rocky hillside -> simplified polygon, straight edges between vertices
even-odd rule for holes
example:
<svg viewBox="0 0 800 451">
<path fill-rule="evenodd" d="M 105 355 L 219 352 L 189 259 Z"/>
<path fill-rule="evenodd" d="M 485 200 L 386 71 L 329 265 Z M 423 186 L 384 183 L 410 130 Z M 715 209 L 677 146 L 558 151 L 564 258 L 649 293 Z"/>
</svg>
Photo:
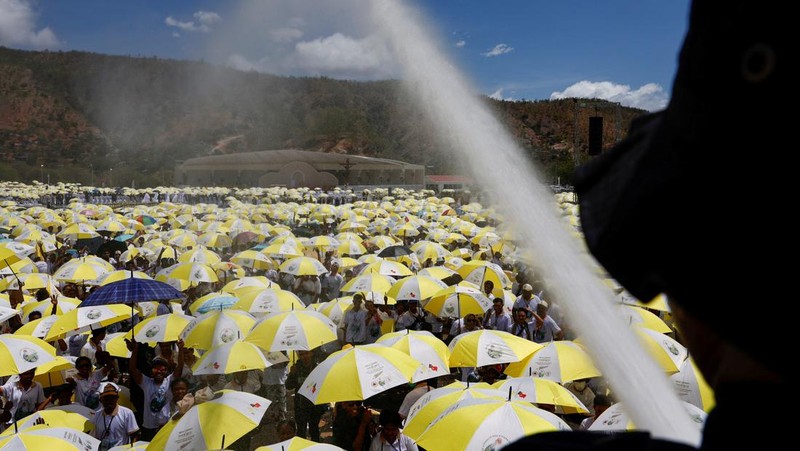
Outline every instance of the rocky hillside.
<svg viewBox="0 0 800 451">
<path fill-rule="evenodd" d="M 420 111 L 398 81 L 357 82 L 318 78 L 294 78 L 239 71 L 206 63 L 104 55 L 79 52 L 30 52 L 0 48 L 0 179 L 27 181 L 49 176 L 51 181 L 68 180 L 99 184 L 152 185 L 171 181 L 175 162 L 202 155 L 288 148 L 394 158 L 432 167 L 429 172 L 456 174 L 459 170 Z M 644 112 L 596 100 L 509 102 L 486 99 L 531 156 L 541 162 L 546 174 L 568 178 L 572 167 L 575 117 L 578 112 L 578 147 L 585 152 L 589 115 L 605 116 L 604 141 L 608 147 L 625 131 L 631 119 Z"/>
</svg>

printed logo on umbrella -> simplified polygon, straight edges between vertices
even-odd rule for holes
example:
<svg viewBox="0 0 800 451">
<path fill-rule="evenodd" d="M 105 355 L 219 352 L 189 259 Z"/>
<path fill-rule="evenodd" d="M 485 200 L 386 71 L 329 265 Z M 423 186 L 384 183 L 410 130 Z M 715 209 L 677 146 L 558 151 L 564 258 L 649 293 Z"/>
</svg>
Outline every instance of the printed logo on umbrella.
<svg viewBox="0 0 800 451">
<path fill-rule="evenodd" d="M 146 330 L 145 335 L 148 338 L 152 338 L 156 336 L 160 331 L 160 326 L 156 325 L 152 326 Z"/>
<path fill-rule="evenodd" d="M 666 348 L 667 348 L 670 353 L 676 356 L 679 354 L 679 349 L 670 342 L 666 340 L 663 340 L 662 342 Z"/>
<path fill-rule="evenodd" d="M 20 355 L 25 362 L 34 363 L 39 360 L 39 356 L 37 351 L 33 349 L 29 348 L 22 348 L 20 351 Z"/>
<path fill-rule="evenodd" d="M 502 357 L 504 353 L 502 348 L 498 345 L 494 343 L 489 343 L 486 347 L 486 352 L 489 357 L 493 359 L 498 359 Z"/>
<path fill-rule="evenodd" d="M 428 364 L 428 367 L 430 370 L 435 372 L 438 371 L 438 366 L 437 366 L 433 364 Z"/>
<path fill-rule="evenodd" d="M 521 399 L 525 399 L 527 396 L 527 394 L 526 393 L 522 391 L 519 391 L 515 394 Z"/>
<path fill-rule="evenodd" d="M 317 390 L 317 386 L 316 383 L 314 383 L 311 388 L 310 390 L 313 395 Z"/>
<path fill-rule="evenodd" d="M 232 341 L 236 338 L 237 334 L 233 329 L 229 328 L 224 328 L 220 334 L 220 338 L 223 343 L 228 343 Z"/>
<path fill-rule="evenodd" d="M 481 449 L 484 451 L 493 451 L 501 448 L 510 441 L 507 437 L 499 435 L 494 435 L 489 437 L 484 441 Z"/>
<path fill-rule="evenodd" d="M 94 320 L 100 317 L 101 315 L 101 311 L 97 309 L 90 309 L 86 314 L 86 318 L 90 320 Z"/>
</svg>

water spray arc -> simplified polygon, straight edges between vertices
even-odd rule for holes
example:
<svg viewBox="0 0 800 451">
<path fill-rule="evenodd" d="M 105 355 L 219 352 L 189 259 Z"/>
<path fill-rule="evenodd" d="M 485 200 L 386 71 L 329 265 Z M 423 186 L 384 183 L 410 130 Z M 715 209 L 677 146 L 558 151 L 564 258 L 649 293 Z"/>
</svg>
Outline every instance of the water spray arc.
<svg viewBox="0 0 800 451">
<path fill-rule="evenodd" d="M 412 91 L 441 136 L 448 145 L 460 151 L 460 155 L 472 169 L 476 180 L 484 187 L 496 193 L 501 207 L 514 224 L 521 238 L 528 244 L 539 260 L 550 265 L 543 267 L 556 297 L 561 300 L 571 320 L 577 327 L 600 368 L 619 395 L 637 426 L 652 432 L 654 436 L 699 445 L 700 436 L 669 385 L 668 380 L 637 342 L 634 334 L 615 312 L 612 293 L 601 282 L 557 218 L 551 194 L 540 181 L 531 163 L 461 74 L 436 47 L 415 12 L 399 0 L 372 0 L 373 18 L 390 43 L 405 72 L 405 79 L 412 84 Z"/>
</svg>

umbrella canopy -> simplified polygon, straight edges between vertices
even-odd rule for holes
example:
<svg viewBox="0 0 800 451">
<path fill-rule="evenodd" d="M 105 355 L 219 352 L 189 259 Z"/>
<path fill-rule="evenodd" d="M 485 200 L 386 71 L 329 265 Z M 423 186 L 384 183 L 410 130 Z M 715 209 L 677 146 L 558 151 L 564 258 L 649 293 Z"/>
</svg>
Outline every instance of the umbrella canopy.
<svg viewBox="0 0 800 451">
<path fill-rule="evenodd" d="M 409 255 L 413 253 L 413 250 L 406 246 L 400 245 L 394 245 L 383 248 L 378 254 L 379 257 L 399 257 L 405 255 Z"/>
<path fill-rule="evenodd" d="M 12 435 L 0 438 L 0 449 L 19 451 L 29 450 L 34 451 L 47 450 L 70 451 L 98 451 L 101 441 L 89 435 L 71 428 L 61 427 L 50 427 L 46 425 L 36 425 Z"/>
<path fill-rule="evenodd" d="M 145 278 L 129 277 L 102 286 L 94 291 L 81 303 L 81 307 L 114 304 L 131 304 L 141 302 L 180 299 L 185 297 L 182 293 L 168 284 L 160 281 Z"/>
<path fill-rule="evenodd" d="M 29 335 L 38 338 L 45 338 L 53 324 L 58 320 L 58 315 L 52 315 L 50 316 L 43 317 L 25 324 L 14 332 L 14 335 Z"/>
<path fill-rule="evenodd" d="M 6 376 L 19 374 L 49 363 L 55 360 L 55 350 L 52 346 L 40 339 L 35 337 L 20 335 L 2 334 L 0 337 L 0 376 Z"/>
<path fill-rule="evenodd" d="M 221 262 L 222 260 L 218 254 L 208 249 L 202 245 L 198 245 L 189 251 L 182 253 L 178 258 L 178 262 L 185 263 L 189 262 L 200 263 L 210 265 Z"/>
<path fill-rule="evenodd" d="M 280 265 L 280 271 L 297 276 L 308 275 L 313 275 L 318 276 L 329 272 L 319 260 L 308 257 L 295 257 L 287 260 Z"/>
<path fill-rule="evenodd" d="M 229 282 L 223 287 L 221 291 L 231 293 L 238 294 L 240 290 L 245 290 L 253 288 L 270 288 L 275 284 L 264 276 L 247 276 L 230 282 Z"/>
<path fill-rule="evenodd" d="M 155 449 L 167 451 L 181 451 L 191 449 L 203 450 L 210 449 L 224 449 L 226 444 L 231 444 L 259 425 L 271 401 L 253 394 L 232 390 L 220 390 L 214 399 L 194 406 L 178 419 L 171 420 L 159 431 L 150 443 L 147 449 Z"/>
<path fill-rule="evenodd" d="M 230 258 L 231 262 L 236 263 L 244 267 L 255 269 L 268 269 L 276 267 L 275 262 L 270 258 L 264 254 L 255 250 L 246 250 L 236 254 Z"/>
<path fill-rule="evenodd" d="M 667 373 L 672 374 L 679 372 L 679 368 L 688 356 L 688 350 L 681 344 L 667 335 L 642 327 L 634 327 L 636 334 L 644 346 L 646 350 Z"/>
<path fill-rule="evenodd" d="M 248 290 L 244 292 L 239 296 L 239 301 L 232 307 L 254 314 L 269 314 L 294 310 L 302 310 L 306 308 L 299 297 L 290 291 L 280 290 L 276 285 L 275 289 L 271 288 Z"/>
<path fill-rule="evenodd" d="M 492 301 L 479 290 L 469 287 L 456 285 L 442 289 L 435 293 L 425 304 L 423 308 L 436 316 L 441 317 L 459 318 L 471 313 L 481 316 L 492 307 Z"/>
<path fill-rule="evenodd" d="M 387 292 L 391 287 L 395 280 L 387 276 L 375 273 L 370 273 L 357 276 L 345 284 L 341 289 L 342 292 L 365 292 L 370 291 Z"/>
<path fill-rule="evenodd" d="M 588 430 L 593 431 L 618 431 L 633 430 L 638 429 L 630 419 L 628 415 L 625 411 L 622 403 L 616 403 L 608 408 L 596 418 Z M 692 404 L 687 402 L 682 402 L 687 414 L 695 426 L 702 432 L 707 415 L 703 410 Z"/>
<path fill-rule="evenodd" d="M 244 338 L 257 321 L 253 316 L 245 312 L 233 310 L 225 310 L 221 311 L 211 311 L 191 320 L 182 333 L 183 340 L 187 347 L 206 350 Z"/>
<path fill-rule="evenodd" d="M 397 281 L 389 290 L 386 294 L 391 297 L 397 300 L 419 301 L 430 297 L 447 287 L 445 283 L 437 279 L 421 275 L 406 277 Z"/>
<path fill-rule="evenodd" d="M 188 315 L 176 314 L 166 314 L 148 318 L 135 325 L 131 331 L 134 341 L 146 343 L 152 343 L 176 341 L 180 338 L 183 331 L 194 318 Z"/>
<path fill-rule="evenodd" d="M 192 369 L 193 375 L 216 374 L 227 374 L 244 371 L 253 370 L 262 370 L 277 362 L 270 362 L 264 354 L 264 351 L 252 343 L 240 341 L 234 341 L 212 348 L 207 352 L 193 365 Z M 280 353 L 274 353 L 273 360 L 277 356 L 283 356 L 285 361 L 289 360 Z"/>
<path fill-rule="evenodd" d="M 502 401 L 507 399 L 508 395 L 485 383 L 464 384 L 459 382 L 455 382 L 446 386 L 431 390 L 424 394 L 410 408 L 403 432 L 410 437 L 416 439 L 426 430 L 433 420 L 454 404 L 465 399 L 491 399 Z"/>
<path fill-rule="evenodd" d="M 93 426 L 83 415 L 61 410 L 48 409 L 35 412 L 32 414 L 17 421 L 14 427 L 8 428 L 0 434 L 0 440 L 4 437 L 10 436 L 15 433 L 15 429 L 18 431 L 24 431 L 39 424 L 43 424 L 49 427 L 63 427 L 85 432 Z"/>
<path fill-rule="evenodd" d="M 202 282 L 215 282 L 219 280 L 214 269 L 205 264 L 192 262 L 187 262 L 183 263 L 179 263 L 159 271 L 156 275 L 157 280 L 165 281 L 169 279 L 176 279 L 186 281 L 196 285 Z"/>
<path fill-rule="evenodd" d="M 193 314 L 204 314 L 211 311 L 218 310 L 216 311 L 232 308 L 239 300 L 238 296 L 235 296 L 229 293 L 219 292 L 212 292 L 200 297 L 189 306 L 189 311 Z"/>
<path fill-rule="evenodd" d="M 463 279 L 482 287 L 485 281 L 492 281 L 494 285 L 492 293 L 495 296 L 502 297 L 503 293 L 503 288 L 511 288 L 511 281 L 499 265 L 486 261 L 470 261 L 459 267 L 457 271 Z"/>
<path fill-rule="evenodd" d="M 293 437 L 290 439 L 277 443 L 256 448 L 256 451 L 298 451 L 302 450 L 309 451 L 333 451 L 342 450 L 342 448 L 331 444 L 314 442 L 300 437 Z"/>
<path fill-rule="evenodd" d="M 601 372 L 597 369 L 589 355 L 578 344 L 568 341 L 555 341 L 548 344 L 527 357 L 509 365 L 504 372 L 512 376 L 535 376 L 561 383 L 601 376 Z"/>
<path fill-rule="evenodd" d="M 321 304 L 313 304 L 308 307 L 312 308 L 328 317 L 336 326 L 340 325 L 344 315 L 352 306 L 352 296 L 348 296 L 344 297 L 340 297 Z"/>
<path fill-rule="evenodd" d="M 415 331 L 407 330 L 383 335 L 376 342 L 396 349 L 423 363 L 414 378 L 416 380 L 424 380 L 450 374 L 450 370 L 448 365 L 450 352 L 446 344 L 428 331 Z"/>
<path fill-rule="evenodd" d="M 517 362 L 530 355 L 543 346 L 503 331 L 491 330 L 477 330 L 458 335 L 450 342 L 449 347 L 451 354 L 449 363 L 451 367 L 477 367 L 502 363 Z"/>
<path fill-rule="evenodd" d="M 433 421 L 426 431 L 418 437 L 417 443 L 427 449 L 452 449 L 475 450 L 496 449 L 525 436 L 548 431 L 571 431 L 570 427 L 556 415 L 533 406 L 529 403 L 517 401 L 502 401 L 490 399 L 466 399 L 458 402 Z"/>
<path fill-rule="evenodd" d="M 137 441 L 133 443 L 128 445 L 122 445 L 110 448 L 109 451 L 145 451 L 149 445 L 150 442 L 144 441 Z"/>
<path fill-rule="evenodd" d="M 663 334 L 671 333 L 672 329 L 659 317 L 646 309 L 625 304 L 617 306 L 623 319 L 627 324 L 631 325 L 635 324 L 641 327 L 647 328 Z"/>
<path fill-rule="evenodd" d="M 493 386 L 503 393 L 511 393 L 511 400 L 523 401 L 538 404 L 543 404 L 552 405 L 560 407 L 562 413 L 569 414 L 578 413 L 585 414 L 589 414 L 589 411 L 583 403 L 569 390 L 563 386 L 550 380 L 533 377 L 522 377 L 518 378 L 510 378 L 503 380 L 497 381 Z"/>
<path fill-rule="evenodd" d="M 19 316 L 21 312 L 19 310 L 15 309 L 7 308 L 9 307 L 0 306 L 0 323 L 1 323 L 15 316 Z"/>
<path fill-rule="evenodd" d="M 380 274 L 386 276 L 397 276 L 395 277 L 412 276 L 414 273 L 406 266 L 399 262 L 388 260 L 379 260 L 367 265 L 361 272 L 362 275 L 371 274 Z"/>
<path fill-rule="evenodd" d="M 352 400 L 363 400 L 394 387 L 411 382 L 420 366 L 420 362 L 398 350 L 377 344 L 361 345 L 335 352 L 314 368 L 298 391 L 300 395 L 304 396 L 315 404 Z"/>
<path fill-rule="evenodd" d="M 60 316 L 52 325 L 45 339 L 47 341 L 51 341 L 84 332 L 94 328 L 106 327 L 110 325 L 124 320 L 130 318 L 131 314 L 131 308 L 123 305 L 98 305 L 94 306 L 79 307 Z"/>
<path fill-rule="evenodd" d="M 17 277 L 9 276 L 2 280 L 0 280 L 0 290 L 18 289 L 19 287 L 18 280 L 23 283 L 23 287 L 31 292 L 37 289 L 50 287 L 51 282 L 52 280 L 50 275 L 41 273 L 18 273 Z M 5 266 L 5 263 L 0 263 L 0 266 Z"/>
<path fill-rule="evenodd" d="M 684 401 L 694 405 L 706 412 L 710 412 L 715 405 L 715 398 L 714 393 L 694 363 L 693 359 L 690 357 L 683 361 L 679 368 L 679 372 L 670 376 L 670 380 L 679 398 Z"/>
<path fill-rule="evenodd" d="M 329 318 L 319 312 L 307 310 L 294 311 L 274 313 L 265 317 L 256 324 L 245 339 L 245 341 L 251 342 L 269 352 L 296 350 L 310 350 L 337 339 L 336 326 Z"/>
<path fill-rule="evenodd" d="M 82 283 L 98 281 L 114 270 L 113 267 L 109 268 L 93 259 L 83 258 L 71 260 L 56 270 L 52 277 L 56 280 L 62 281 Z"/>
<path fill-rule="evenodd" d="M 99 285 L 102 286 L 115 282 L 128 278 L 152 279 L 150 276 L 143 272 L 139 271 L 118 270 L 109 273 L 101 279 L 99 281 Z"/>
</svg>

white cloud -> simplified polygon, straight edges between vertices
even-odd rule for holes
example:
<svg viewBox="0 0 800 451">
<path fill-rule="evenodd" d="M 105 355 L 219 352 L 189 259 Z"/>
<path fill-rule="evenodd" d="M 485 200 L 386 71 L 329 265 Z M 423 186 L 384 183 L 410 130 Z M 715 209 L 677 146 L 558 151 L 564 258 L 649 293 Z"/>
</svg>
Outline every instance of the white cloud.
<svg viewBox="0 0 800 451">
<path fill-rule="evenodd" d="M 60 43 L 54 32 L 48 26 L 37 31 L 35 22 L 36 14 L 33 8 L 33 2 L 20 0 L 0 0 L 0 45 L 17 46 L 39 49 L 60 47 Z"/>
<path fill-rule="evenodd" d="M 303 37 L 303 31 L 297 28 L 277 28 L 279 29 L 270 30 L 269 34 L 272 40 L 277 43 L 288 43 L 293 42 Z"/>
<path fill-rule="evenodd" d="M 343 73 L 383 73 L 386 68 L 393 65 L 385 42 L 372 35 L 361 39 L 351 37 L 338 33 L 329 36 L 295 44 L 295 53 L 293 57 L 293 63 L 296 67 L 314 72 L 324 73 L 329 71 Z"/>
<path fill-rule="evenodd" d="M 498 44 L 488 51 L 480 54 L 486 57 L 490 57 L 497 56 L 508 53 L 514 50 L 513 48 L 504 43 Z"/>
<path fill-rule="evenodd" d="M 491 94 L 487 96 L 489 97 L 496 100 L 507 101 L 515 101 L 516 99 L 512 97 L 504 97 L 503 94 L 504 88 L 500 87 L 502 88 L 499 88 Z"/>
<path fill-rule="evenodd" d="M 651 111 L 662 109 L 667 105 L 668 95 L 660 85 L 653 83 L 648 83 L 634 90 L 628 85 L 617 84 L 609 81 L 593 82 L 584 80 L 572 85 L 560 92 L 552 92 L 550 99 L 575 98 L 597 98 L 619 103 L 625 106 L 633 107 Z"/>
<path fill-rule="evenodd" d="M 181 37 L 180 33 L 176 32 L 174 32 L 173 31 L 172 36 L 176 38 L 180 38 Z"/>
<path fill-rule="evenodd" d="M 198 11 L 193 14 L 195 20 L 187 21 L 180 21 L 169 15 L 165 20 L 165 24 L 169 26 L 175 27 L 188 32 L 199 32 L 208 33 L 212 31 L 211 26 L 221 21 L 221 17 L 216 12 Z"/>
<path fill-rule="evenodd" d="M 456 48 L 457 47 L 464 47 L 466 45 L 466 41 L 464 40 L 460 40 L 455 43 Z"/>
</svg>

